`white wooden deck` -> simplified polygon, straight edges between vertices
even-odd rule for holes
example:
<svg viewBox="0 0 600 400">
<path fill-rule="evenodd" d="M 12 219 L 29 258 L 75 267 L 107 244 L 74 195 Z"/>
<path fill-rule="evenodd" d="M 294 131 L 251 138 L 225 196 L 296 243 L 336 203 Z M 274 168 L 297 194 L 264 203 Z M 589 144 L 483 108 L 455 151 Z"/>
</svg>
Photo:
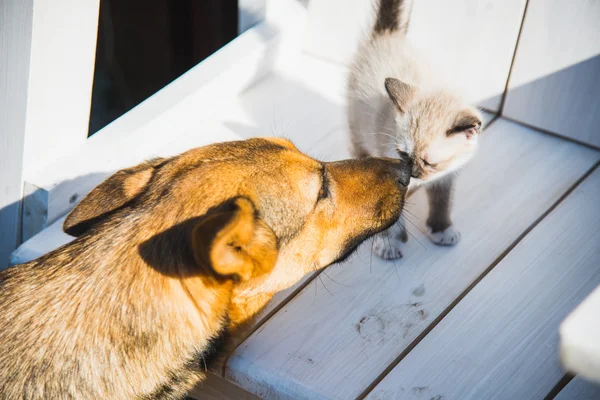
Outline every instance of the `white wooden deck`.
<svg viewBox="0 0 600 400">
<path fill-rule="evenodd" d="M 468 399 L 541 399 L 547 396 L 562 399 L 600 399 L 600 388 L 578 378 L 569 382 L 560 366 L 558 352 L 558 324 L 600 283 L 600 167 L 600 152 L 488 115 L 488 125 L 482 134 L 479 154 L 460 176 L 456 192 L 454 220 L 462 232 L 462 242 L 454 248 L 436 247 L 423 234 L 427 207 L 423 192 L 414 194 L 407 209 L 411 236 L 402 260 L 386 262 L 371 256 L 369 241 L 349 261 L 309 276 L 294 289 L 277 295 L 257 325 L 256 330 L 229 358 L 224 378 L 249 392 L 265 398 Z M 275 68 L 273 72 L 211 118 L 194 121 L 160 153 L 178 152 L 203 142 L 203 132 L 220 132 L 223 140 L 273 134 L 289 137 L 303 150 L 326 161 L 347 157 L 343 92 L 345 73 L 344 68 L 298 54 Z M 60 232 L 60 220 L 23 245 L 13 257 L 14 263 L 31 259 L 70 239 Z M 199 398 L 227 398 L 218 393 L 221 382 L 195 394 Z M 243 398 L 243 394 L 222 389 L 233 398 Z"/>
</svg>

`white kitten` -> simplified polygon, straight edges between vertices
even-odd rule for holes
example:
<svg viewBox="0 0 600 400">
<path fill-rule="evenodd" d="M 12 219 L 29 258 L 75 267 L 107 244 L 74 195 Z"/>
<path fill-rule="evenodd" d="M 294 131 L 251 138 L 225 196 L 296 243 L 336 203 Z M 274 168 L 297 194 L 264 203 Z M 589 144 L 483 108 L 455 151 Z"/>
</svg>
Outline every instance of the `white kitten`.
<svg viewBox="0 0 600 400">
<path fill-rule="evenodd" d="M 427 223 L 430 229 L 430 239 L 438 245 L 455 245 L 460 239 L 460 232 L 452 226 L 450 215 L 452 184 L 455 173 L 471 159 L 475 152 L 482 122 L 482 117 L 478 110 L 461 99 L 459 95 L 440 79 L 406 37 L 412 5 L 411 0 L 380 0 L 377 18 L 371 37 L 360 44 L 350 69 L 348 84 L 348 116 L 353 154 L 357 157 L 377 156 L 410 158 L 414 164 L 410 188 L 411 192 L 423 184 L 427 188 L 430 208 Z M 390 259 L 401 257 L 401 246 L 408 236 L 402 227 L 394 227 L 375 238 L 374 251 L 383 258 Z"/>
</svg>

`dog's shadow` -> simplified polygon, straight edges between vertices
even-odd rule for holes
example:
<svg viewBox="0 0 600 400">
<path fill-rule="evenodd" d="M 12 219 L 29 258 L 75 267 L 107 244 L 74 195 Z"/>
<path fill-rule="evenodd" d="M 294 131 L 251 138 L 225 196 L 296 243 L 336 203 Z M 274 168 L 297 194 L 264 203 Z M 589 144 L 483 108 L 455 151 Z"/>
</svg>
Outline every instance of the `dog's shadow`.
<svg viewBox="0 0 600 400">
<path fill-rule="evenodd" d="M 217 214 L 232 211 L 234 207 L 234 199 L 230 199 L 218 205 L 212 207 L 203 215 L 187 219 L 153 236 L 139 245 L 138 250 L 139 254 L 146 264 L 158 272 L 166 276 L 176 278 L 185 278 L 199 276 L 211 277 L 219 281 L 238 278 L 234 276 L 226 276 L 216 273 L 210 264 L 199 265 L 194 255 L 192 236 L 194 228 L 208 217 Z M 215 233 L 219 232 L 227 223 L 226 219 L 214 219 L 212 224 L 207 229 Z"/>
</svg>

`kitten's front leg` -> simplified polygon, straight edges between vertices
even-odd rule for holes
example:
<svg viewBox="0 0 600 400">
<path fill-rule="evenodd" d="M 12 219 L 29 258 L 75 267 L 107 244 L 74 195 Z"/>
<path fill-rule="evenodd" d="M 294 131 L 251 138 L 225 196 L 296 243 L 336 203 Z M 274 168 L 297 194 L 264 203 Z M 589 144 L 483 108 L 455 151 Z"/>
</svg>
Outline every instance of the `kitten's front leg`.
<svg viewBox="0 0 600 400">
<path fill-rule="evenodd" d="M 402 258 L 402 254 L 401 249 L 404 243 L 406 243 L 408 239 L 407 231 L 406 230 L 401 216 L 399 221 L 387 230 L 375 235 L 372 249 L 374 253 L 382 259 L 389 260 Z"/>
<path fill-rule="evenodd" d="M 454 176 L 450 174 L 431 183 L 426 187 L 429 201 L 429 215 L 426 223 L 430 230 L 429 235 L 432 242 L 438 245 L 452 246 L 456 244 L 460 241 L 461 237 L 460 231 L 453 226 L 450 215 L 451 211 L 452 193 Z"/>
</svg>

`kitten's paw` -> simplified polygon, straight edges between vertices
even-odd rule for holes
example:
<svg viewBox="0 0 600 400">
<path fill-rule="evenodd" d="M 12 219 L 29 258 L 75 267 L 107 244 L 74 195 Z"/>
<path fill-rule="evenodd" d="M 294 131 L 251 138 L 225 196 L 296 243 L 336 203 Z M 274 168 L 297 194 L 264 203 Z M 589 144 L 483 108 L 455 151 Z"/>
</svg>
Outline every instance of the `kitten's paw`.
<svg viewBox="0 0 600 400">
<path fill-rule="evenodd" d="M 434 243 L 441 246 L 452 246 L 457 244 L 461 240 L 461 235 L 460 231 L 453 226 L 450 226 L 443 231 L 432 233 L 434 232 L 429 233 L 430 240 Z"/>
<path fill-rule="evenodd" d="M 373 251 L 376 255 L 385 260 L 392 260 L 402 258 L 401 248 L 403 244 L 401 240 L 395 237 L 390 237 L 382 235 L 377 235 L 374 239 L 373 247 Z"/>
</svg>

